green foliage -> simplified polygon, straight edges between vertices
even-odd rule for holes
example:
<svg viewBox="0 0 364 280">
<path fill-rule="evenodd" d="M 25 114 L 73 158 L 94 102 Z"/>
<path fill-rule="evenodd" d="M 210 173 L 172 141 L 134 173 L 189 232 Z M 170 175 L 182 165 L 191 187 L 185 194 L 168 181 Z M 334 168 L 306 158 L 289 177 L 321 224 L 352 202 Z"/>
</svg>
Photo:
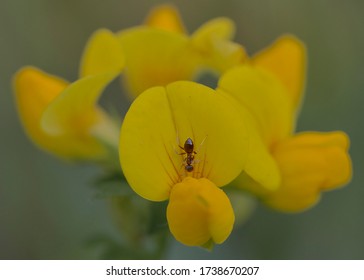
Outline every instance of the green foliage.
<svg viewBox="0 0 364 280">
<path fill-rule="evenodd" d="M 106 235 L 99 235 L 90 239 L 86 244 L 89 249 L 96 251 L 101 259 L 154 259 L 162 257 L 169 233 L 165 214 L 167 205 L 167 201 L 158 203 L 148 201 L 135 194 L 128 184 L 125 178 L 121 172 L 107 174 L 99 177 L 93 184 L 93 188 L 95 192 L 95 197 L 99 199 L 105 199 L 109 201 L 114 220 L 120 232 L 120 240 L 116 240 Z"/>
</svg>

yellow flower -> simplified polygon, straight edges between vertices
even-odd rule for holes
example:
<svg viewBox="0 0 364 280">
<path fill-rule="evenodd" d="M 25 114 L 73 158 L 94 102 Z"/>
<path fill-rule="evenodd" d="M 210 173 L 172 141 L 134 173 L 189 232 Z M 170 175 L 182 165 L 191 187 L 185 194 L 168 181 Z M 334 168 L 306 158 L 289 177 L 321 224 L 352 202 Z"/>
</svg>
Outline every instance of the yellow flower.
<svg viewBox="0 0 364 280">
<path fill-rule="evenodd" d="M 246 172 L 239 177 L 236 183 L 260 196 L 266 204 L 278 210 L 292 212 L 301 211 L 315 204 L 319 199 L 322 191 L 330 190 L 346 184 L 350 181 L 352 171 L 350 158 L 348 154 L 349 142 L 348 136 L 343 132 L 329 132 L 325 133 L 309 132 L 294 134 L 296 119 L 301 101 L 305 77 L 305 65 L 306 57 L 304 45 L 295 37 L 287 35 L 280 38 L 271 46 L 254 56 L 249 63 L 228 71 L 221 79 L 217 91 L 238 101 L 243 108 L 249 111 L 255 130 L 259 132 L 260 140 L 266 147 L 265 153 L 260 150 L 262 154 L 262 161 L 270 160 L 265 173 L 267 177 L 276 178 L 272 181 L 277 184 L 275 188 L 261 180 L 255 178 L 256 173 Z M 253 169 L 261 163 L 256 161 L 257 157 L 248 162 Z"/>
<path fill-rule="evenodd" d="M 234 33 L 234 25 L 228 18 L 220 18 L 214 19 L 204 24 L 190 36 L 187 35 L 184 28 L 177 11 L 174 7 L 164 5 L 153 9 L 147 18 L 144 25 L 124 30 L 117 34 L 123 50 L 125 54 L 126 64 L 125 71 L 123 77 L 130 94 L 133 98 L 150 87 L 155 86 L 164 86 L 174 81 L 183 80 L 192 80 L 204 69 L 221 72 L 241 62 L 245 59 L 245 53 L 242 47 L 230 41 Z"/>
<path fill-rule="evenodd" d="M 120 73 L 124 63 L 124 59 L 118 42 L 112 33 L 106 30 L 99 30 L 90 40 L 85 50 L 80 71 L 80 79 L 73 83 L 69 83 L 57 77 L 53 76 L 33 67 L 25 67 L 16 73 L 14 80 L 14 89 L 17 107 L 23 125 L 28 135 L 37 145 L 45 150 L 63 158 L 75 160 L 104 160 L 108 152 L 108 146 L 117 146 L 118 136 L 115 124 L 105 111 L 97 105 L 98 98 L 106 85 Z"/>
<path fill-rule="evenodd" d="M 179 81 L 170 84 L 164 87 L 156 87 L 149 89 L 136 98 L 125 117 L 121 130 L 120 141 L 120 160 L 123 171 L 128 182 L 135 192 L 144 198 L 153 201 L 161 201 L 169 199 L 167 215 L 170 230 L 177 240 L 187 245 L 194 246 L 202 246 L 212 243 L 222 243 L 229 235 L 232 229 L 234 221 L 234 214 L 229 200 L 223 191 L 219 188 L 227 184 L 240 174 L 246 163 L 250 141 L 256 140 L 248 138 L 249 133 L 239 113 L 229 99 L 207 87 L 193 82 Z"/>
</svg>

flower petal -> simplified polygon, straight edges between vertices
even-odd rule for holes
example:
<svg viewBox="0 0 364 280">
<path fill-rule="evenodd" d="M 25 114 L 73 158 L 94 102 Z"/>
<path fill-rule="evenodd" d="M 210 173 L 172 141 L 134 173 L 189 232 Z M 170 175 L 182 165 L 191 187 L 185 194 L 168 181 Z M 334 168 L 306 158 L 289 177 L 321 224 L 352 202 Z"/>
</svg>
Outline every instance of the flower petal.
<svg viewBox="0 0 364 280">
<path fill-rule="evenodd" d="M 237 105 L 237 109 L 240 114 L 240 119 L 244 120 L 244 122 L 249 132 L 249 153 L 244 172 L 234 181 L 234 185 L 244 189 L 255 190 L 257 184 L 262 188 L 263 194 L 266 190 L 276 190 L 280 185 L 280 172 L 276 163 L 269 151 L 267 145 L 263 142 L 259 131 L 256 125 L 256 122 L 250 113 L 242 106 L 235 101 L 233 96 L 218 88 L 216 92 L 231 100 L 232 103 Z"/>
<path fill-rule="evenodd" d="M 24 67 L 15 74 L 14 81 L 14 89 L 19 115 L 23 125 L 30 138 L 38 145 L 42 148 L 51 152 L 58 153 L 57 145 L 62 147 L 62 144 L 54 143 L 54 139 L 41 129 L 40 124 L 40 120 L 44 110 L 68 85 L 67 82 L 55 76 L 49 75 L 38 69 L 31 67 Z"/>
<path fill-rule="evenodd" d="M 234 222 L 234 213 L 229 200 L 225 193 L 210 181 L 204 178 L 198 179 L 187 177 L 182 182 L 175 185 L 172 189 L 170 199 L 167 210 L 167 218 L 170 230 L 176 239 L 185 245 L 194 246 L 202 246 L 211 240 L 215 243 L 219 244 L 225 241 L 230 234 L 232 230 Z"/>
<path fill-rule="evenodd" d="M 129 109 L 122 126 L 120 140 L 120 152 L 121 166 L 130 185 L 137 193 L 146 199 L 159 201 L 169 198 L 170 188 L 187 176 L 204 177 L 208 179 L 218 186 L 223 186 L 235 178 L 243 169 L 248 153 L 248 133 L 238 113 L 228 100 L 221 95 L 216 94 L 213 89 L 191 82 L 181 82 L 170 83 L 166 88 L 160 87 L 151 88 L 138 97 Z M 183 146 L 187 138 L 192 138 L 194 145 L 194 149 L 197 153 L 192 164 L 194 168 L 193 172 L 188 172 L 183 168 L 186 164 L 184 152 L 179 146 Z"/>
<path fill-rule="evenodd" d="M 249 156 L 249 149 L 250 135 L 245 120 L 241 120 L 239 112 L 234 106 L 230 99 L 226 98 L 207 87 L 191 82 L 175 82 L 166 87 L 172 113 L 179 137 L 181 146 L 189 136 L 194 140 L 195 146 L 195 150 L 200 152 L 196 155 L 197 160 L 202 162 L 196 164 L 196 171 L 199 177 L 204 177 L 209 179 L 218 186 L 222 186 L 227 184 L 237 176 L 245 165 Z"/>
<path fill-rule="evenodd" d="M 313 205 L 319 200 L 321 192 L 334 189 L 344 185 L 350 181 L 352 173 L 351 161 L 348 153 L 349 141 L 347 134 L 340 132 L 318 133 L 301 133 L 281 143 L 273 150 L 273 154 L 277 162 L 282 174 L 282 186 L 276 191 L 264 198 L 265 202 L 270 206 L 279 210 L 288 212 L 301 211 Z"/>
<path fill-rule="evenodd" d="M 121 71 L 124 66 L 125 61 L 121 46 L 117 38 L 111 31 L 104 29 L 99 29 L 92 35 L 87 44 L 84 51 L 81 62 L 80 71 L 80 77 L 85 77 L 90 75 L 94 75 L 106 72 L 110 72 Z"/>
<path fill-rule="evenodd" d="M 255 55 L 252 59 L 253 64 L 258 67 L 261 67 L 271 72 L 283 83 L 286 88 L 294 108 L 298 109 L 300 105 L 304 88 L 306 67 L 306 50 L 304 44 L 297 38 L 291 35 L 286 35 L 277 39 L 272 45 Z"/>
<path fill-rule="evenodd" d="M 199 52 L 203 59 L 205 64 L 220 73 L 225 71 L 230 68 L 237 65 L 246 59 L 246 53 L 242 46 L 231 41 L 230 41 L 234 35 L 235 31 L 234 23 L 229 18 L 217 18 L 207 22 L 192 34 L 191 38 L 191 42 L 194 48 Z"/>
<path fill-rule="evenodd" d="M 240 174 L 234 183 L 239 187 L 245 189 L 257 194 L 278 189 L 281 183 L 281 176 L 279 168 L 276 162 L 266 147 L 262 142 L 259 137 L 255 137 L 254 135 L 250 135 L 252 139 L 256 139 L 257 140 L 250 144 L 249 157 L 244 171 L 241 175 Z"/>
<path fill-rule="evenodd" d="M 178 179 L 178 172 L 181 163 L 175 166 L 174 160 L 170 158 L 173 153 L 173 145 L 176 140 L 176 135 L 174 125 L 170 115 L 170 110 L 164 87 L 156 87 L 148 90 L 139 96 L 133 103 L 129 109 L 124 119 L 121 130 L 119 149 L 121 166 L 130 186 L 141 196 L 150 200 L 160 201 L 168 198 L 170 189 Z M 173 171 L 175 167 L 178 171 Z M 168 150 L 172 148 L 172 152 Z"/>
<path fill-rule="evenodd" d="M 287 97 L 286 90 L 275 77 L 266 72 L 248 65 L 244 65 L 232 69 L 225 73 L 219 81 L 218 87 L 221 91 L 234 97 L 252 115 L 256 122 L 256 126 L 261 134 L 265 143 L 268 147 L 281 140 L 284 139 L 292 133 L 295 123 L 295 119 L 293 116 L 293 108 L 290 101 Z"/>
<path fill-rule="evenodd" d="M 107 73 L 93 76 L 89 76 L 79 80 L 71 84 L 56 98 L 53 101 L 46 109 L 43 115 L 42 122 L 42 127 L 49 133 L 55 135 L 60 135 L 66 132 L 72 132 L 88 130 L 91 124 L 95 122 L 101 109 L 97 106 L 97 102 L 105 86 L 118 75 L 118 71 L 114 73 Z"/>
<path fill-rule="evenodd" d="M 182 21 L 177 9 L 172 5 L 159 5 L 151 10 L 144 23 L 148 26 L 162 29 L 168 31 L 172 32 L 185 34 L 186 32 Z"/>
<path fill-rule="evenodd" d="M 139 94 L 150 87 L 157 86 L 163 86 L 174 81 L 181 80 L 191 80 L 196 73 L 200 64 L 200 59 L 188 46 L 188 37 L 182 34 L 174 33 L 159 29 L 144 27 L 138 27 L 123 31 L 118 34 L 126 59 L 126 69 L 123 75 L 130 94 L 135 98 Z"/>
<path fill-rule="evenodd" d="M 68 137 L 72 139 L 75 150 L 75 157 L 83 157 L 90 158 L 103 156 L 105 151 L 99 140 L 106 141 L 110 145 L 116 145 L 118 137 L 117 132 L 118 131 L 113 122 L 109 117 L 97 104 L 98 99 L 106 85 L 119 74 L 119 71 L 113 73 L 111 72 L 92 76 L 88 76 L 71 84 L 64 90 L 48 105 L 43 114 L 41 121 L 42 128 L 50 135 L 62 137 Z"/>
</svg>

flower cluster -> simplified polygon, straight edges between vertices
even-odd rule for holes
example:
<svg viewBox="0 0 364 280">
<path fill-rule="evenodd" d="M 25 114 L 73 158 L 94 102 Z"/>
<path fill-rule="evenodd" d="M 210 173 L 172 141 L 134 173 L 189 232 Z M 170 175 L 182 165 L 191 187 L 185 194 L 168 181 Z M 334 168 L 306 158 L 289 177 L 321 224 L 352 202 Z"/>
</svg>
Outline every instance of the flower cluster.
<svg viewBox="0 0 364 280">
<path fill-rule="evenodd" d="M 168 201 L 166 212 L 169 229 L 176 239 L 186 245 L 207 247 L 224 242 L 231 232 L 235 221 L 234 209 L 228 195 L 220 188 L 227 185 L 242 193 L 249 192 L 266 205 L 280 211 L 291 212 L 303 211 L 317 203 L 323 191 L 331 190 L 344 185 L 350 181 L 352 169 L 348 152 L 349 140 L 345 132 L 294 132 L 304 90 L 306 66 L 306 52 L 304 44 L 293 35 L 283 35 L 267 48 L 250 57 L 245 52 L 243 46 L 233 42 L 234 24 L 228 18 L 217 18 L 207 22 L 191 34 L 187 34 L 176 9 L 170 6 L 160 6 L 151 11 L 144 24 L 115 33 L 103 29 L 95 32 L 87 44 L 81 62 L 79 80 L 70 83 L 32 67 L 25 67 L 15 75 L 14 88 L 19 114 L 24 127 L 30 138 L 43 149 L 60 157 L 75 161 L 91 161 L 108 165 L 118 152 L 123 174 L 131 188 L 139 195 L 149 201 Z M 133 101 L 123 120 L 120 135 L 117 123 L 97 102 L 104 88 L 120 74 L 125 83 L 129 96 Z M 215 89 L 196 82 L 201 73 L 214 73 L 219 80 Z"/>
</svg>

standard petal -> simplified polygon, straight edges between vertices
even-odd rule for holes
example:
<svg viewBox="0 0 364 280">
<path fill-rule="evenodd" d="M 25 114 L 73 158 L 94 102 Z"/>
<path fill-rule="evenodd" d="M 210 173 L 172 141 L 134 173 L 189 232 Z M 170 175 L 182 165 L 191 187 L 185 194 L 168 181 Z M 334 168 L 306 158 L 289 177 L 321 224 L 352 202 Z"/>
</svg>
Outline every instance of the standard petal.
<svg viewBox="0 0 364 280">
<path fill-rule="evenodd" d="M 172 189 L 170 199 L 167 210 L 167 218 L 170 230 L 176 239 L 185 245 L 194 246 L 202 246 L 210 241 L 219 244 L 225 241 L 230 234 L 232 230 L 234 222 L 234 213 L 230 202 L 225 193 L 210 181 L 204 178 L 196 179 L 189 177 L 184 179 L 181 183 L 176 184 Z"/>
<path fill-rule="evenodd" d="M 201 56 L 206 67 L 210 67 L 216 71 L 221 73 L 232 67 L 237 65 L 246 59 L 246 54 L 244 48 L 240 45 L 233 42 L 231 40 L 235 32 L 235 27 L 233 22 L 227 18 L 217 18 L 207 22 L 192 34 L 191 39 L 191 45 Z"/>
<path fill-rule="evenodd" d="M 100 29 L 95 32 L 91 37 L 88 42 L 85 48 L 82 58 L 80 68 L 80 77 L 85 77 L 91 75 L 95 75 L 100 74 L 106 72 L 110 72 L 121 71 L 124 66 L 125 62 L 124 55 L 120 43 L 115 35 L 111 31 L 104 29 Z"/>
<path fill-rule="evenodd" d="M 264 142 L 268 147 L 290 135 L 294 129 L 295 121 L 293 110 L 290 100 L 287 97 L 286 90 L 282 85 L 275 77 L 264 71 L 248 65 L 243 65 L 230 70 L 223 75 L 219 81 L 218 88 L 223 92 L 233 97 L 252 115 L 256 122 L 256 126 L 261 134 Z"/>
<path fill-rule="evenodd" d="M 174 158 L 176 153 L 174 151 L 176 140 L 176 134 L 174 125 L 171 115 L 165 89 L 162 87 L 156 87 L 148 90 L 139 96 L 133 103 L 129 109 L 124 119 L 121 130 L 119 150 L 122 169 L 131 187 L 141 196 L 149 200 L 158 201 L 164 200 L 168 198 L 170 189 L 178 180 L 180 165 Z"/>
<path fill-rule="evenodd" d="M 154 86 L 163 86 L 174 81 L 181 80 L 192 80 L 199 68 L 200 62 L 199 56 L 192 51 L 188 46 L 188 37 L 184 35 L 150 27 L 138 27 L 123 31 L 118 34 L 119 39 L 126 57 L 126 68 L 123 76 L 130 94 L 134 98 L 142 92 L 147 89 Z"/>
<path fill-rule="evenodd" d="M 192 173 L 196 177 L 206 177 L 218 186 L 224 186 L 234 179 L 242 170 L 246 164 L 249 156 L 249 149 L 250 135 L 246 123 L 240 118 L 240 114 L 230 99 L 224 97 L 208 87 L 192 82 L 175 82 L 166 87 L 168 99 L 179 140 L 179 145 L 183 146 L 184 141 L 190 137 L 194 142 L 196 154 L 195 157 L 195 167 Z"/>
<path fill-rule="evenodd" d="M 178 11 L 173 5 L 161 5 L 152 9 L 146 19 L 144 23 L 148 26 L 162 29 L 167 31 L 184 34 L 186 33 L 185 28 Z"/>
<path fill-rule="evenodd" d="M 301 211 L 315 204 L 320 198 L 321 192 L 337 188 L 346 184 L 350 181 L 352 174 L 352 170 L 350 157 L 348 153 L 349 140 L 346 134 L 342 132 L 316 133 L 307 132 L 299 134 L 281 143 L 273 150 L 273 154 L 281 171 L 282 177 L 282 185 L 278 190 L 267 196 L 263 199 L 268 205 L 279 210 L 288 212 Z"/>
<path fill-rule="evenodd" d="M 225 185 L 235 178 L 242 170 L 246 161 L 248 152 L 248 138 L 249 134 L 240 118 L 237 110 L 222 96 L 217 94 L 210 88 L 191 82 L 176 82 L 165 87 L 156 87 L 148 90 L 135 100 L 125 117 L 121 131 L 120 148 L 120 160 L 125 175 L 132 188 L 140 195 L 149 200 L 166 200 L 169 196 L 170 188 L 187 176 L 202 177 L 208 178 L 218 186 Z M 194 168 L 193 172 L 187 172 L 184 168 L 186 164 L 184 151 L 180 148 L 188 138 L 192 138 L 196 154 L 192 164 Z"/>
<path fill-rule="evenodd" d="M 297 38 L 291 35 L 286 35 L 277 39 L 272 45 L 255 55 L 252 59 L 253 65 L 264 68 L 272 73 L 283 83 L 286 88 L 294 108 L 299 109 L 304 89 L 306 74 L 306 50 L 304 44 Z"/>
</svg>

